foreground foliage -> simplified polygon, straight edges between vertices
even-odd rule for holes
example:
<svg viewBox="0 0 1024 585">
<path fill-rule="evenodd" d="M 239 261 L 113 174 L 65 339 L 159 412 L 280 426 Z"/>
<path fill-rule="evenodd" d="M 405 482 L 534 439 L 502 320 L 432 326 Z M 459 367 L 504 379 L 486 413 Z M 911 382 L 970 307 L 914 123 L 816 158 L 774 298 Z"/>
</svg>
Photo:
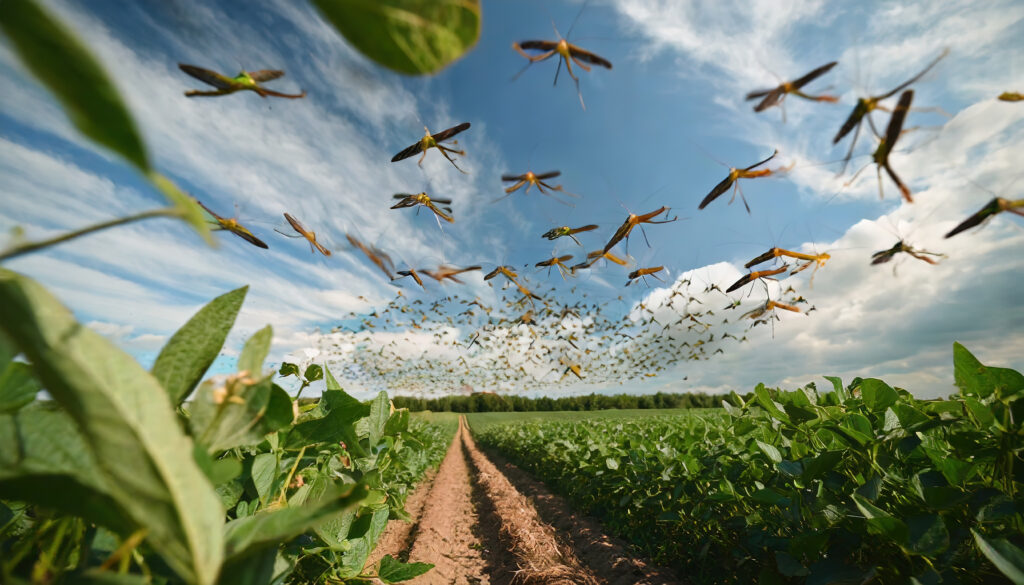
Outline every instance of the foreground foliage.
<svg viewBox="0 0 1024 585">
<path fill-rule="evenodd" d="M 962 345 L 954 344 L 954 369 L 959 393 L 948 400 L 919 400 L 876 379 L 856 379 L 847 387 L 833 377 L 834 392 L 820 394 L 812 385 L 792 392 L 758 387 L 749 403 L 733 393 L 721 415 L 644 418 L 630 421 L 542 422 L 487 427 L 478 433 L 479 443 L 501 450 L 513 461 L 531 471 L 661 562 L 670 563 L 699 583 L 975 583 L 1024 582 L 1024 427 L 1024 376 L 1013 370 L 983 366 Z"/>
<path fill-rule="evenodd" d="M 375 567 L 364 567 L 389 517 L 407 518 L 403 507 L 408 487 L 441 458 L 453 428 L 420 422 L 410 426 L 409 411 L 393 409 L 385 393 L 364 404 L 343 391 L 329 371 L 311 365 L 302 376 L 305 383 L 325 376 L 327 389 L 319 401 L 301 409 L 263 366 L 273 334 L 268 326 L 249 338 L 238 358 L 238 373 L 200 381 L 221 348 L 245 297 L 246 287 L 224 294 L 205 306 L 169 340 L 149 372 L 98 334 L 83 326 L 40 285 L 20 274 L 0 270 L 0 583 L 241 583 L 340 582 L 362 578 L 396 582 L 421 574 L 432 566 L 424 563 L 403 564 L 387 556 Z M 35 400 L 44 386 L 53 400 Z M 20 352 L 29 363 L 13 360 Z"/>
</svg>

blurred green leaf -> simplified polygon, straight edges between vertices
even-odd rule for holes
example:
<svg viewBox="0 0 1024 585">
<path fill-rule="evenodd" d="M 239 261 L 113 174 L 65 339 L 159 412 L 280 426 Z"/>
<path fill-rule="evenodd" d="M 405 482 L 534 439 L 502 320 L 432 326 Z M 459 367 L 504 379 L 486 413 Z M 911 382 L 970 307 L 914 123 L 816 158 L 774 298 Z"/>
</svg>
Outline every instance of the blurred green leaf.
<svg viewBox="0 0 1024 585">
<path fill-rule="evenodd" d="M 35 281 L 0 268 L 0 327 L 16 343 L 31 363 L 37 378 L 75 421 L 105 475 L 111 497 L 121 505 L 136 524 L 148 530 L 147 543 L 159 552 L 171 567 L 185 579 L 205 584 L 214 582 L 220 567 L 223 549 L 218 535 L 225 514 L 211 485 L 192 457 L 192 442 L 181 430 L 178 418 L 159 383 L 130 356 L 120 351 L 102 336 L 76 322 L 71 313 Z"/>
<path fill-rule="evenodd" d="M 998 570 L 1016 585 L 1024 585 L 1024 552 L 1005 539 L 987 539 L 975 530 L 971 530 L 978 547 L 987 558 L 995 565 Z"/>
<path fill-rule="evenodd" d="M 316 364 L 312 364 L 307 367 L 303 376 L 307 382 L 311 383 L 315 381 L 321 380 L 323 377 L 323 369 L 320 365 Z"/>
<path fill-rule="evenodd" d="M 417 562 L 404 563 L 395 559 L 390 555 L 385 555 L 380 561 L 377 572 L 378 576 L 384 583 L 389 584 L 402 582 L 424 574 L 434 567 L 434 564 L 429 563 Z"/>
<path fill-rule="evenodd" d="M 373 447 L 379 443 L 384 434 L 384 429 L 390 414 L 390 402 L 386 392 L 381 391 L 370 404 L 370 412 L 366 420 L 368 424 L 368 434 L 370 441 L 370 446 Z"/>
<path fill-rule="evenodd" d="M 77 129 L 94 141 L 116 152 L 144 173 L 150 169 L 147 153 L 134 121 L 111 80 L 86 46 L 69 30 L 34 0 L 4 0 L 0 5 L 0 25 L 21 60 L 36 78 L 54 94 Z"/>
<path fill-rule="evenodd" d="M 26 364 L 18 362 L 9 362 L 6 367 L 0 366 L 3 370 L 0 374 L 0 414 L 13 412 L 34 401 L 37 394 L 41 388 L 31 372 L 31 368 Z"/>
<path fill-rule="evenodd" d="M 293 421 L 293 410 L 292 399 L 286 391 L 277 385 L 273 384 L 264 417 L 264 426 L 270 431 L 276 431 L 289 427 Z"/>
<path fill-rule="evenodd" d="M 246 342 L 239 356 L 237 368 L 238 372 L 248 372 L 251 377 L 261 377 L 263 373 L 263 365 L 270 350 L 271 343 L 273 338 L 273 330 L 269 324 L 252 335 Z"/>
<path fill-rule="evenodd" d="M 246 286 L 217 297 L 204 306 L 183 326 L 179 329 L 163 347 L 152 368 L 152 373 L 166 391 L 175 406 L 179 405 L 192 391 L 221 351 L 225 340 L 236 319 L 248 290 Z"/>
<path fill-rule="evenodd" d="M 180 190 L 172 180 L 155 171 L 148 173 L 149 181 L 173 204 L 179 216 L 191 226 L 204 240 L 208 245 L 216 247 L 217 241 L 212 235 L 210 227 L 201 209 L 195 200 Z"/>
<path fill-rule="evenodd" d="M 292 363 L 287 362 L 283 362 L 280 367 L 278 374 L 283 377 L 287 377 L 293 375 L 297 377 L 299 376 L 299 369 L 297 365 Z"/>
<path fill-rule="evenodd" d="M 15 415 L 0 415 L 0 498 L 20 500 L 83 518 L 112 530 L 123 536 L 131 534 L 137 527 L 128 514 L 111 495 L 112 491 L 84 437 L 77 431 L 73 419 L 52 404 L 37 403 L 20 410 Z"/>
<path fill-rule="evenodd" d="M 215 378 L 203 381 L 190 404 L 190 425 L 194 438 L 212 454 L 236 447 L 251 445 L 261 442 L 266 434 L 273 431 L 268 426 L 269 421 L 264 416 L 270 401 L 272 382 L 270 376 L 254 381 L 233 376 L 225 378 Z"/>
<path fill-rule="evenodd" d="M 311 0 L 325 18 L 355 47 L 365 55 L 379 64 L 401 73 L 417 75 L 435 73 L 461 56 L 476 43 L 480 33 L 480 8 L 478 0 Z"/>
<path fill-rule="evenodd" d="M 279 473 L 279 466 L 277 454 L 272 453 L 260 453 L 253 461 L 251 474 L 253 483 L 259 496 L 261 502 L 265 507 L 269 502 L 269 498 L 273 493 L 275 481 Z"/>
</svg>

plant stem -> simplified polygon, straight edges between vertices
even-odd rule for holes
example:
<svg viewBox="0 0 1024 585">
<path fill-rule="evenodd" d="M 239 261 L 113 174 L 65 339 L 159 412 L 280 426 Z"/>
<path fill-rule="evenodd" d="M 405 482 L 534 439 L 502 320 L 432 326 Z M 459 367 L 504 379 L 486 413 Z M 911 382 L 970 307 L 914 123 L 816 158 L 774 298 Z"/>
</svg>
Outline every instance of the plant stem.
<svg viewBox="0 0 1024 585">
<path fill-rule="evenodd" d="M 0 253 L 0 262 L 74 239 L 98 231 L 142 220 L 158 217 L 182 217 L 179 209 L 172 207 L 167 207 L 148 211 L 133 215 L 103 222 L 64 234 L 50 239 L 16 245 Z"/>
</svg>

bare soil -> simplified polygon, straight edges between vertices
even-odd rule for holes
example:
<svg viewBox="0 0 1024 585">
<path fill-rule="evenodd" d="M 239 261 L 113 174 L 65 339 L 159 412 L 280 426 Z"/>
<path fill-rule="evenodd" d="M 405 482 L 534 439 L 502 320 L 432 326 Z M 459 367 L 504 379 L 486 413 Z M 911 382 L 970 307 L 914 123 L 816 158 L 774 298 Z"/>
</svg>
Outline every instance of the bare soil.
<svg viewBox="0 0 1024 585">
<path fill-rule="evenodd" d="M 408 583 L 415 585 L 678 585 L 685 583 L 668 572 L 630 555 L 625 544 L 605 535 L 596 521 L 577 515 L 564 500 L 552 494 L 539 482 L 493 453 L 489 456 L 476 447 L 463 417 L 458 431 L 436 475 L 420 484 L 407 499 L 407 510 L 413 518 L 413 524 L 397 521 L 390 522 L 370 562 L 388 554 L 404 560 L 435 563 L 434 569 Z"/>
</svg>

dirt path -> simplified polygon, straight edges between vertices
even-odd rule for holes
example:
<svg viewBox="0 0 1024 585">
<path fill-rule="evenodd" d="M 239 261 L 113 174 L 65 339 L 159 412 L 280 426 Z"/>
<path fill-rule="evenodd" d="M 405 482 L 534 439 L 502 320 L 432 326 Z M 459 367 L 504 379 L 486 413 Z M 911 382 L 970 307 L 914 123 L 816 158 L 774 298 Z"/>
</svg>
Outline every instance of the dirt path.
<svg viewBox="0 0 1024 585">
<path fill-rule="evenodd" d="M 414 585 L 675 585 L 683 583 L 666 571 L 660 571 L 629 555 L 623 544 L 604 535 L 596 522 L 576 516 L 568 505 L 527 474 L 500 460 L 498 466 L 476 446 L 462 417 L 456 436 L 432 482 L 422 482 L 407 500 L 407 509 L 414 520 L 414 524 L 390 522 L 374 556 L 374 560 L 388 554 L 411 561 L 433 562 L 436 566 L 432 571 L 408 583 Z"/>
</svg>

